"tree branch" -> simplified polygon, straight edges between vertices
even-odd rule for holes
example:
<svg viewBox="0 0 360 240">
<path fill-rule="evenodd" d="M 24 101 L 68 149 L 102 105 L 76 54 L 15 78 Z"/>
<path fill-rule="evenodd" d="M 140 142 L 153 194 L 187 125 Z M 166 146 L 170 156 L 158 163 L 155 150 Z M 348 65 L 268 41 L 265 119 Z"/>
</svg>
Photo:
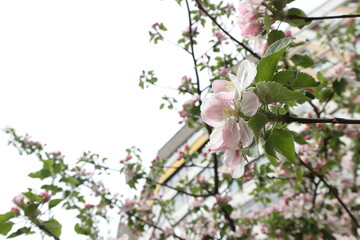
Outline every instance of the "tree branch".
<svg viewBox="0 0 360 240">
<path fill-rule="evenodd" d="M 56 240 L 60 240 L 61 239 L 57 236 L 42 224 L 38 223 L 40 224 L 37 224 L 35 223 L 38 228 L 44 232 L 51 236 Z"/>
<path fill-rule="evenodd" d="M 188 13 L 189 29 L 189 36 L 190 40 L 191 54 L 194 66 L 195 73 L 196 77 L 197 88 L 197 92 L 200 96 L 201 93 L 200 84 L 200 79 L 199 74 L 197 68 L 197 61 L 195 56 L 194 45 L 192 29 L 192 27 L 191 12 L 188 0 L 186 0 L 186 4 Z M 200 103 L 201 105 L 201 101 L 200 99 Z"/>
<path fill-rule="evenodd" d="M 287 19 L 293 20 L 294 19 L 299 19 L 307 21 L 305 22 L 310 22 L 316 20 L 336 19 L 347 18 L 355 18 L 360 17 L 360 14 L 351 14 L 349 15 L 343 15 L 331 16 L 313 17 L 309 17 L 294 15 L 289 15 L 288 14 Z"/>
<path fill-rule="evenodd" d="M 307 118 L 293 117 L 288 114 L 282 116 L 282 122 L 287 123 L 294 123 L 292 122 L 307 124 L 322 123 L 341 124 L 360 124 L 360 119 L 354 119 L 334 118 L 327 119 L 313 118 Z"/>
<path fill-rule="evenodd" d="M 258 54 L 253 51 L 247 46 L 243 43 L 239 41 L 235 38 L 219 24 L 214 17 L 211 16 L 204 8 L 201 4 L 199 0 L 195 0 L 198 5 L 198 7 L 206 16 L 210 18 L 215 25 L 221 30 L 230 38 L 234 41 L 239 45 L 242 47 L 253 56 L 258 59 L 260 60 L 261 58 Z"/>
<path fill-rule="evenodd" d="M 305 163 L 300 159 L 299 160 L 301 165 L 302 165 L 305 167 L 312 173 L 322 181 L 338 201 L 340 204 L 348 214 L 352 220 L 356 228 L 358 228 L 360 227 L 358 222 L 357 221 L 357 220 L 342 200 L 338 195 L 336 191 L 332 186 L 328 184 L 324 177 L 320 174 L 318 173 L 308 165 Z"/>
<path fill-rule="evenodd" d="M 167 183 L 161 183 L 153 180 L 153 179 L 146 177 L 145 179 L 148 181 L 155 182 L 153 183 L 158 184 L 160 185 L 174 190 L 179 192 L 180 193 L 190 196 L 195 197 L 205 197 L 214 196 L 214 193 L 204 194 L 193 194 L 188 192 L 166 184 Z"/>
</svg>

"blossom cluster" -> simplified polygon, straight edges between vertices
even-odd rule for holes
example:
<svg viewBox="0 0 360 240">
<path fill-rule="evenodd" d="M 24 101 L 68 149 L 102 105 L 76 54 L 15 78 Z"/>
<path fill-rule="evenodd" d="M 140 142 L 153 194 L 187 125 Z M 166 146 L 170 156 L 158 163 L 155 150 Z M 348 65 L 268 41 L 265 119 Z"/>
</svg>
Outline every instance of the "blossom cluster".
<svg viewBox="0 0 360 240">
<path fill-rule="evenodd" d="M 259 17 L 259 12 L 261 12 L 265 10 L 266 9 L 261 6 L 260 6 L 263 1 L 264 0 L 243 0 L 240 4 L 238 10 L 239 11 L 238 24 L 241 30 L 243 38 L 244 37 L 255 37 L 259 35 L 262 31 L 263 30 L 264 22 L 263 17 Z"/>
<path fill-rule="evenodd" d="M 229 74 L 231 81 L 223 80 L 216 80 L 211 84 L 215 94 L 210 95 L 205 98 L 201 107 L 201 117 L 204 122 L 214 128 L 210 136 L 209 149 L 213 152 L 224 151 L 224 162 L 227 167 L 233 170 L 232 176 L 235 178 L 242 176 L 244 172 L 245 163 L 242 156 L 241 149 L 248 147 L 252 144 L 253 138 L 253 134 L 243 117 L 251 117 L 257 112 L 260 106 L 260 101 L 257 95 L 253 92 L 247 89 L 252 84 L 257 72 L 255 64 L 245 59 L 240 65 L 236 76 Z"/>
</svg>

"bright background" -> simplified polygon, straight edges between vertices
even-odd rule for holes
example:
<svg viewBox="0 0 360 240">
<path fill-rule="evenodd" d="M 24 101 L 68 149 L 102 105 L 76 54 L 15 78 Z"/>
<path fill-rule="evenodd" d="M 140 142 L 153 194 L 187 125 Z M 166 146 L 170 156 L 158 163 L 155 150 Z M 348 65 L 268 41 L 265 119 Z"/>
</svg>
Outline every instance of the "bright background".
<svg viewBox="0 0 360 240">
<path fill-rule="evenodd" d="M 162 86 L 177 88 L 183 75 L 193 75 L 190 56 L 168 42 L 157 46 L 150 44 L 148 32 L 154 22 L 164 22 L 169 29 L 173 29 L 173 34 L 179 34 L 187 25 L 187 13 L 173 1 L 146 0 L 134 1 L 124 1 L 64 0 L 60 1 L 42 0 L 14 0 L 0 2 L 0 128 L 14 127 L 20 135 L 27 133 L 35 140 L 47 144 L 47 151 L 61 151 L 70 163 L 74 163 L 83 152 L 90 150 L 110 159 L 111 164 L 116 165 L 118 161 L 126 156 L 124 149 L 134 145 L 142 149 L 144 161 L 150 162 L 155 156 L 157 152 L 181 126 L 177 122 L 181 120 L 176 111 L 158 110 L 163 94 L 177 94 L 165 88 L 152 88 L 142 91 L 138 86 L 138 78 L 142 70 L 155 70 Z M 39 170 L 41 165 L 32 158 L 19 156 L 17 150 L 7 145 L 8 137 L 1 130 L 0 135 L 0 213 L 6 212 L 14 205 L 11 201 L 14 196 L 30 187 L 38 186 L 39 181 L 25 177 L 30 172 Z M 122 176 L 112 180 L 112 189 L 124 195 L 128 194 Z M 116 236 L 118 220 L 116 216 L 111 224 L 103 228 L 104 235 Z M 73 239 L 72 226 L 64 226 L 62 239 Z M 296 1 L 306 7 L 306 0 Z M 71 222 L 72 217 L 63 217 L 67 222 Z"/>
</svg>

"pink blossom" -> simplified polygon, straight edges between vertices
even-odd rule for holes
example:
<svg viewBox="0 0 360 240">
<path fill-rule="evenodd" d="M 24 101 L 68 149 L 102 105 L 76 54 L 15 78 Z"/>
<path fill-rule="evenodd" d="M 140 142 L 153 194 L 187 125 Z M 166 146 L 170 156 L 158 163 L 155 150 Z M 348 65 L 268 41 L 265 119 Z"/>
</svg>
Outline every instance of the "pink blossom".
<svg viewBox="0 0 360 240">
<path fill-rule="evenodd" d="M 222 31 L 216 30 L 218 31 L 214 31 L 213 35 L 215 36 L 213 37 L 216 37 L 218 42 L 220 42 L 226 40 L 226 38 Z"/>
<path fill-rule="evenodd" d="M 242 28 L 242 33 L 244 37 L 253 37 L 257 36 L 261 33 L 263 25 L 259 23 L 253 23 L 245 25 Z"/>
<path fill-rule="evenodd" d="M 253 140 L 253 134 L 247 124 L 239 115 L 243 114 L 246 116 L 251 116 L 255 114 L 260 106 L 260 101 L 256 94 L 249 91 L 245 91 L 251 84 L 256 74 L 256 65 L 245 59 L 240 65 L 238 71 L 237 76 L 229 74 L 231 81 L 223 80 L 217 80 L 213 82 L 212 86 L 215 94 L 205 98 L 201 107 L 201 117 L 203 121 L 214 128 L 210 136 L 209 146 L 210 152 L 215 152 L 224 150 L 224 162 L 227 167 L 233 169 L 233 177 L 239 177 L 243 174 L 245 164 L 242 158 L 241 148 L 250 146 Z"/>
<path fill-rule="evenodd" d="M 346 156 L 344 156 L 341 160 L 341 166 L 344 170 L 351 171 L 353 170 L 354 164 L 354 163 L 350 157 Z"/>
</svg>

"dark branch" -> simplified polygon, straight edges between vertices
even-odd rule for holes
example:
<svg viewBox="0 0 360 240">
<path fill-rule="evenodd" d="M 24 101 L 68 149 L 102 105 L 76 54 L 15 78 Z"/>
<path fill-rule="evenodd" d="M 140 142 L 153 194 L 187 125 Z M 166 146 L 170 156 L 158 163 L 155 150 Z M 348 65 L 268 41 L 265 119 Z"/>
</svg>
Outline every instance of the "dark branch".
<svg viewBox="0 0 360 240">
<path fill-rule="evenodd" d="M 174 187 L 171 186 L 166 184 L 167 183 L 161 183 L 156 181 L 152 179 L 147 177 L 146 180 L 149 181 L 156 183 L 154 184 L 158 184 L 160 185 L 174 190 L 179 192 L 180 193 L 190 196 L 197 197 L 205 197 L 203 198 L 207 197 L 215 195 L 213 194 L 215 193 L 203 194 L 196 194 L 190 193 L 181 189 Z"/>
<path fill-rule="evenodd" d="M 200 96 L 201 93 L 200 84 L 200 79 L 199 74 L 197 68 L 197 61 L 195 55 L 194 45 L 192 29 L 191 11 L 190 8 L 188 1 L 189 0 L 186 0 L 186 4 L 188 13 L 189 29 L 189 36 L 190 40 L 191 54 L 193 61 L 196 78 L 197 86 L 197 92 Z M 201 100 L 200 103 L 201 105 Z"/>
<path fill-rule="evenodd" d="M 42 224 L 36 224 L 36 226 L 44 232 L 51 236 L 56 240 L 60 240 L 61 239 L 57 236 L 51 231 Z"/>
<path fill-rule="evenodd" d="M 243 43 L 239 41 L 235 38 L 219 24 L 216 19 L 207 12 L 201 4 L 199 0 L 195 0 L 198 5 L 198 7 L 205 15 L 211 19 L 213 23 L 229 37 L 239 45 L 242 47 L 252 55 L 256 58 L 260 60 L 261 58 L 258 54 L 253 51 L 247 46 Z"/>
<path fill-rule="evenodd" d="M 360 17 L 360 14 L 352 14 L 348 15 L 343 15 L 331 16 L 313 17 L 309 17 L 294 15 L 288 15 L 287 18 L 291 20 L 295 19 L 299 19 L 304 20 L 307 22 L 310 22 L 316 20 L 336 19 L 347 18 L 355 18 Z"/>
<path fill-rule="evenodd" d="M 287 114 L 283 116 L 282 121 L 282 122 L 287 123 L 294 123 L 292 122 L 307 124 L 322 123 L 341 124 L 360 124 L 360 120 L 358 119 L 353 119 L 335 118 L 328 119 L 312 118 L 307 118 L 293 117 L 288 114 Z"/>
<path fill-rule="evenodd" d="M 342 200 L 338 195 L 336 191 L 332 186 L 328 184 L 324 177 L 320 174 L 318 173 L 308 165 L 301 160 L 299 160 L 301 165 L 302 165 L 305 167 L 312 173 L 322 181 L 333 195 L 348 214 L 352 220 L 357 229 L 358 228 L 360 227 L 358 222 L 357 221 L 357 220 Z"/>
</svg>

